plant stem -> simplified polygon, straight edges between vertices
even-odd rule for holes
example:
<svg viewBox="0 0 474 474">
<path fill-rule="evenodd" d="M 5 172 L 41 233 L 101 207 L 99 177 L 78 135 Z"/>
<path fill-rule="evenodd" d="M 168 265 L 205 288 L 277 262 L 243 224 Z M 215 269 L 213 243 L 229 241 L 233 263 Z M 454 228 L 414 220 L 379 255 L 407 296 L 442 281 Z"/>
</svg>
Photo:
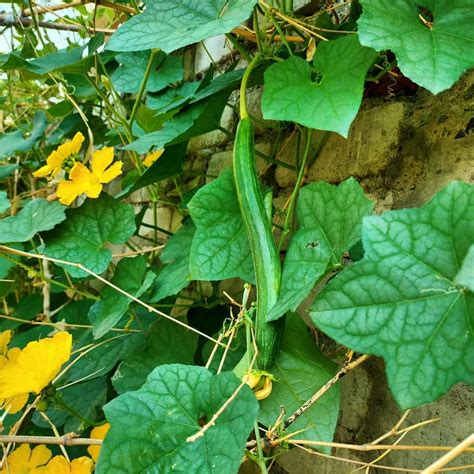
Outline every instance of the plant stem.
<svg viewBox="0 0 474 474">
<path fill-rule="evenodd" d="M 298 195 L 303 179 L 308 159 L 311 143 L 312 129 L 307 129 L 305 148 L 303 158 L 301 165 L 293 191 L 289 203 L 287 213 L 285 218 L 283 231 L 278 244 L 278 251 L 280 251 L 283 244 L 290 230 L 290 225 L 293 215 L 294 208 L 296 203 L 296 199 Z"/>
<path fill-rule="evenodd" d="M 250 62 L 246 69 L 242 79 L 240 90 L 240 115 L 241 119 L 248 118 L 249 116 L 247 109 L 246 100 L 246 91 L 248 80 L 253 69 L 260 61 L 260 57 L 257 53 Z"/>
<path fill-rule="evenodd" d="M 251 61 L 251 57 L 245 49 L 241 46 L 236 38 L 230 33 L 229 33 L 225 35 L 225 36 L 246 60 L 250 62 Z"/>
<path fill-rule="evenodd" d="M 256 420 L 254 423 L 254 428 L 255 436 L 257 444 L 258 460 L 258 464 L 260 468 L 262 474 L 268 474 L 268 472 L 262 447 L 261 439 L 259 431 L 258 423 Z"/>
<path fill-rule="evenodd" d="M 140 86 L 129 120 L 129 124 L 131 128 L 136 114 L 141 103 L 141 101 L 146 89 L 147 83 L 152 72 L 155 59 L 160 50 L 158 49 L 152 49 L 147 65 L 144 76 L 140 85 Z"/>
<path fill-rule="evenodd" d="M 253 13 L 253 28 L 255 32 L 259 54 L 263 54 L 264 50 L 264 47 L 260 30 L 258 18 L 258 13 L 256 8 L 254 8 Z"/>
</svg>

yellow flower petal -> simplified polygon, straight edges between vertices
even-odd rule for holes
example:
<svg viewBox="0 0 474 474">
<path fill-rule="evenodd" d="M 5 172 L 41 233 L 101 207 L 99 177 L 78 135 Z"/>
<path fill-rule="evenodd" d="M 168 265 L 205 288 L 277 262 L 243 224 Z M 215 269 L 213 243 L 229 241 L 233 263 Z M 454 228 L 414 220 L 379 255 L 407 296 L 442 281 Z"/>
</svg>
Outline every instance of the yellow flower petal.
<svg viewBox="0 0 474 474">
<path fill-rule="evenodd" d="M 11 330 L 7 330 L 1 333 L 0 334 L 0 354 L 5 355 L 7 352 L 7 348 L 9 343 L 10 343 L 12 336 L 12 332 Z"/>
<path fill-rule="evenodd" d="M 65 457 L 61 455 L 57 455 L 51 459 L 46 468 L 41 470 L 42 474 L 89 474 L 92 472 L 94 464 L 91 458 L 84 456 L 74 459 L 70 463 Z"/>
<path fill-rule="evenodd" d="M 122 174 L 122 168 L 123 164 L 122 161 L 118 161 L 114 163 L 100 176 L 99 181 L 100 183 L 105 184 L 110 182 L 120 175 Z"/>
<path fill-rule="evenodd" d="M 106 423 L 102 425 L 92 429 L 90 434 L 90 438 L 95 439 L 105 439 L 105 437 L 110 428 L 110 423 Z M 101 446 L 95 445 L 91 445 L 86 449 L 91 456 L 93 460 L 97 463 L 99 456 Z"/>
<path fill-rule="evenodd" d="M 28 400 L 30 394 L 26 393 L 22 394 L 6 399 L 0 399 L 0 408 L 4 411 L 8 412 L 10 414 L 14 414 L 20 411 L 24 407 Z"/>
<path fill-rule="evenodd" d="M 108 166 L 112 163 L 114 155 L 114 149 L 111 147 L 105 147 L 100 150 L 94 151 L 91 162 L 91 168 L 92 174 L 96 176 L 99 181 L 101 181 L 101 177 L 105 171 Z"/>
<path fill-rule="evenodd" d="M 87 167 L 81 163 L 77 163 L 72 169 L 70 173 L 70 177 L 73 182 L 77 187 L 78 191 L 80 188 L 81 193 L 85 193 L 88 197 L 93 198 L 97 198 L 102 190 L 102 185 L 98 182 L 97 178 L 93 175 Z"/>
<path fill-rule="evenodd" d="M 94 465 L 92 459 L 86 456 L 82 456 L 73 460 L 70 465 L 71 466 L 70 473 L 73 474 L 89 474 L 92 472 Z"/>
<path fill-rule="evenodd" d="M 37 171 L 33 172 L 33 176 L 38 178 L 45 177 L 51 174 L 53 170 L 49 165 L 44 165 L 44 166 L 38 169 Z"/>
<path fill-rule="evenodd" d="M 45 465 L 51 457 L 52 453 L 45 445 L 38 445 L 31 451 L 29 444 L 22 444 L 7 456 L 7 461 L 0 471 L 0 474 L 34 474 L 42 472 L 47 472 Z"/>
<path fill-rule="evenodd" d="M 165 150 L 164 149 L 160 149 L 151 153 L 144 158 L 143 163 L 144 167 L 149 167 L 162 156 Z"/>
<path fill-rule="evenodd" d="M 61 332 L 50 338 L 46 338 L 36 342 L 30 342 L 19 354 L 16 360 L 9 358 L 8 363 L 0 367 L 0 397 L 4 399 L 31 392 L 38 394 L 54 379 L 59 372 L 63 364 L 69 359 L 72 346 L 72 338 L 70 334 L 66 332 Z"/>
<path fill-rule="evenodd" d="M 59 183 L 57 189 L 57 195 L 61 204 L 67 205 L 71 205 L 74 200 L 83 192 L 82 188 L 72 181 L 68 181 L 64 180 Z"/>
<path fill-rule="evenodd" d="M 33 466 L 39 466 L 47 463 L 51 457 L 51 451 L 44 445 L 38 445 L 32 450 L 30 458 L 30 464 Z"/>
</svg>

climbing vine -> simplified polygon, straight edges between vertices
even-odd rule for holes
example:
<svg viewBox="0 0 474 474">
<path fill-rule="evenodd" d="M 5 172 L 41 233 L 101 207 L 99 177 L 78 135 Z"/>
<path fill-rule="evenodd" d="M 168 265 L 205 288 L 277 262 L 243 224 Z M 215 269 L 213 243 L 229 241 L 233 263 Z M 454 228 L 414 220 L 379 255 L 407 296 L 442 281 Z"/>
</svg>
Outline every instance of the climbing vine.
<svg viewBox="0 0 474 474">
<path fill-rule="evenodd" d="M 0 25 L 12 44 L 0 56 L 0 301 L 0 397 L 3 451 L 0 472 L 103 473 L 126 472 L 236 473 L 242 462 L 253 462 L 265 474 L 280 454 L 299 445 L 330 456 L 340 408 L 339 379 L 372 357 L 384 358 L 389 387 L 400 408 L 409 409 L 437 400 L 458 382 L 474 384 L 474 187 L 458 180 L 441 189 L 423 207 L 374 213 L 374 203 L 354 177 L 337 184 L 307 181 L 307 168 L 318 165 L 317 156 L 330 133 L 346 137 L 370 86 L 424 88 L 435 95 L 450 88 L 474 62 L 474 12 L 470 0 L 320 2 L 304 9 L 291 0 L 161 0 L 40 5 L 31 1 L 12 4 L 9 12 L 0 13 Z M 211 131 L 233 144 L 233 168 L 211 177 L 189 151 L 189 142 Z M 190 66 L 198 47 L 206 51 L 206 39 L 224 34 L 229 54 L 197 75 Z M 266 171 L 277 164 L 294 172 L 296 184 L 283 206 L 277 206 Z M 288 133 L 296 137 L 298 151 L 295 164 L 281 161 L 278 154 Z M 275 144 L 264 153 L 254 145 L 254 127 L 266 129 Z M 256 88 L 262 88 L 261 115 L 247 105 L 247 95 Z M 74 35 L 66 48 L 57 47 L 57 30 Z M 236 118 L 225 127 L 221 118 L 230 109 Z M 373 451 L 391 448 L 375 443 Z M 300 310 L 310 297 L 310 310 Z"/>
</svg>

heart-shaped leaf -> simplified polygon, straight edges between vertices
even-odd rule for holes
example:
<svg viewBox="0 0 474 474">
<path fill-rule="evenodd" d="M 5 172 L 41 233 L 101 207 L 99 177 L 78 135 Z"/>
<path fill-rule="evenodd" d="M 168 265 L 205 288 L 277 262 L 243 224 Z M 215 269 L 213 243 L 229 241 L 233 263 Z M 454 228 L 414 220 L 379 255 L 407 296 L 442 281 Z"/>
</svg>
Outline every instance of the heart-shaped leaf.
<svg viewBox="0 0 474 474">
<path fill-rule="evenodd" d="M 265 71 L 265 86 L 262 101 L 262 110 L 264 119 L 293 121 L 308 127 L 324 130 L 334 131 L 346 137 L 350 126 L 361 104 L 366 73 L 377 57 L 377 53 L 371 49 L 361 46 L 355 34 L 332 41 L 319 43 L 314 60 L 314 70 L 305 59 L 293 56 L 284 61 L 273 64 Z"/>
<path fill-rule="evenodd" d="M 118 471 L 131 472 L 184 472 L 192 474 L 233 473 L 238 471 L 247 438 L 252 428 L 258 411 L 258 403 L 250 389 L 244 386 L 208 430 L 194 441 L 187 441 L 188 437 L 197 433 L 227 401 L 239 385 L 239 381 L 232 373 L 228 372 L 213 376 L 206 368 L 174 364 L 157 367 L 148 377 L 144 385 L 138 391 L 125 393 L 107 404 L 103 409 L 111 425 L 102 447 L 96 471 L 99 474 Z"/>
<path fill-rule="evenodd" d="M 453 182 L 441 191 L 423 208 L 387 212 L 379 217 L 366 217 L 363 222 L 362 234 L 365 253 L 363 260 L 348 268 L 330 282 L 317 298 L 311 312 L 312 319 L 319 328 L 339 342 L 354 350 L 384 357 L 390 386 L 397 402 L 404 409 L 436 400 L 457 382 L 474 383 L 474 296 L 463 286 L 455 284 L 455 279 L 474 239 L 474 186 L 459 182 Z"/>
<path fill-rule="evenodd" d="M 436 94 L 452 86 L 464 71 L 474 66 L 474 8 L 471 0 L 451 0 L 447 1 L 427 0 L 422 1 L 410 0 L 360 0 L 364 10 L 358 21 L 359 34 L 361 43 L 379 51 L 390 50 L 395 53 L 401 71 L 415 82 Z"/>
</svg>

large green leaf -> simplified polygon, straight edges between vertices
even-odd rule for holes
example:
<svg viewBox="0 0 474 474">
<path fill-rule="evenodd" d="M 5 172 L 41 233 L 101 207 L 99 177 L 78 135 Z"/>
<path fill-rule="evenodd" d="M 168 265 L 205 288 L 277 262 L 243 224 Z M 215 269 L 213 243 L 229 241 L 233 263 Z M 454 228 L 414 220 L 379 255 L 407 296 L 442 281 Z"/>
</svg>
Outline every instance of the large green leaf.
<svg viewBox="0 0 474 474">
<path fill-rule="evenodd" d="M 455 181 L 441 191 L 423 208 L 387 212 L 379 217 L 366 217 L 363 222 L 364 259 L 345 270 L 326 287 L 316 300 L 311 315 L 318 327 L 339 342 L 354 350 L 382 356 L 385 360 L 389 384 L 396 400 L 403 409 L 434 401 L 457 382 L 474 383 L 474 295 L 455 283 L 455 278 L 474 238 L 474 186 Z"/>
<path fill-rule="evenodd" d="M 174 364 L 157 367 L 148 377 L 146 382 L 138 391 L 125 393 L 104 406 L 104 410 L 111 427 L 104 441 L 96 470 L 97 474 L 109 472 L 143 472 L 150 473 L 185 472 L 190 474 L 225 473 L 237 472 L 243 455 L 246 441 L 254 423 L 258 410 L 258 403 L 249 388 L 245 386 L 205 433 L 192 442 L 186 440 L 199 431 L 203 423 L 207 423 L 229 398 L 239 385 L 239 381 L 233 374 L 228 372 L 214 376 L 203 367 Z"/>
<path fill-rule="evenodd" d="M 17 242 L 25 242 L 33 238 L 36 233 L 52 229 L 58 224 L 66 219 L 65 206 L 57 202 L 50 202 L 41 198 L 28 201 L 27 203 L 19 213 L 14 216 L 7 217 L 0 220 L 0 243 Z"/>
<path fill-rule="evenodd" d="M 458 273 L 455 278 L 455 282 L 460 285 L 464 286 L 474 293 L 474 243 L 470 248 L 466 256 L 463 261 L 462 265 Z"/>
<path fill-rule="evenodd" d="M 464 71 L 474 66 L 474 8 L 471 0 L 401 0 L 394 2 L 390 0 L 360 0 L 364 10 L 358 21 L 359 33 L 361 43 L 380 51 L 389 49 L 395 53 L 401 71 L 412 80 L 436 94 L 452 86 Z M 424 17 L 425 23 L 420 17 Z"/>
<path fill-rule="evenodd" d="M 371 49 L 361 46 L 356 35 L 351 35 L 336 40 L 319 43 L 314 60 L 314 70 L 305 59 L 293 56 L 284 61 L 273 64 L 265 72 L 265 86 L 262 101 L 262 111 L 265 119 L 293 121 L 308 127 L 337 132 L 346 138 L 350 126 L 361 104 L 366 73 L 377 57 L 377 53 Z M 317 72 L 322 76 L 318 81 L 312 78 Z"/>
<path fill-rule="evenodd" d="M 171 237 L 166 246 L 160 258 L 164 266 L 160 271 L 154 283 L 151 293 L 150 302 L 158 302 L 167 297 L 176 294 L 188 285 L 190 281 L 190 273 L 189 264 L 192 241 L 195 233 L 195 227 L 192 223 L 184 226 Z"/>
<path fill-rule="evenodd" d="M 33 148 L 38 140 L 42 138 L 47 125 L 46 120 L 46 114 L 42 111 L 36 111 L 31 132 L 27 138 L 23 138 L 23 134 L 19 129 L 13 132 L 0 135 L 0 158 L 5 158 L 15 154 L 15 153 L 28 151 Z M 2 167 L 2 171 L 6 172 L 16 165 L 7 165 Z M 5 177 L 4 173 L 2 173 L 1 178 Z"/>
<path fill-rule="evenodd" d="M 323 182 L 313 183 L 304 187 L 301 191 L 297 202 L 296 211 L 299 227 L 292 238 L 285 258 L 280 293 L 278 300 L 268 316 L 268 320 L 275 320 L 290 310 L 294 311 L 310 293 L 319 279 L 329 271 L 340 266 L 343 253 L 360 240 L 362 221 L 364 216 L 372 213 L 373 203 L 365 197 L 363 190 L 354 179 L 351 178 L 336 186 Z"/>
<path fill-rule="evenodd" d="M 148 0 L 145 12 L 132 18 L 119 28 L 110 40 L 106 48 L 115 51 L 140 51 L 155 48 L 159 48 L 167 53 L 216 35 L 227 33 L 244 21 L 249 17 L 257 0 L 168 0 L 164 2 L 160 0 Z"/>
<path fill-rule="evenodd" d="M 112 253 L 105 245 L 109 243 L 121 244 L 127 241 L 133 234 L 135 230 L 134 212 L 132 206 L 120 202 L 103 193 L 99 199 L 88 199 L 81 207 L 67 211 L 67 220 L 53 232 L 49 232 L 45 239 L 45 254 L 50 257 L 74 263 L 79 263 L 94 272 L 100 274 L 107 268 L 112 259 Z M 89 274 L 78 268 L 61 264 L 72 277 L 85 277 Z"/>
<path fill-rule="evenodd" d="M 118 393 L 123 393 L 127 391 L 136 390 L 141 387 L 150 373 L 157 367 L 164 364 L 176 363 L 192 365 L 193 359 L 197 346 L 197 335 L 170 320 L 164 319 L 160 319 L 151 325 L 146 338 L 145 346 L 139 348 L 127 356 L 121 363 L 114 375 L 112 380 L 114 386 Z"/>
<path fill-rule="evenodd" d="M 221 116 L 229 95 L 231 91 L 225 91 L 216 95 L 207 101 L 203 101 L 192 105 L 165 123 L 163 127 L 158 131 L 146 134 L 123 148 L 127 150 L 133 150 L 139 153 L 145 153 L 152 149 L 159 149 L 165 147 L 165 145 L 178 144 L 188 140 L 191 138 L 216 129 L 219 125 Z"/>
<path fill-rule="evenodd" d="M 128 297 L 120 293 L 110 286 L 105 286 L 102 290 L 100 296 L 101 299 L 92 306 L 89 312 L 89 318 L 93 325 L 93 333 L 95 338 L 100 338 L 108 332 L 117 324 L 127 311 L 132 300 Z M 125 258 L 119 261 L 111 282 L 128 293 L 138 298 L 149 288 L 155 278 L 153 273 L 146 273 L 147 267 L 147 263 L 144 256 L 140 256 L 135 258 Z"/>
<path fill-rule="evenodd" d="M 189 202 L 188 207 L 192 218 L 196 226 L 196 231 L 192 242 L 190 260 L 190 271 L 192 279 L 201 280 L 219 280 L 236 277 L 252 283 L 255 278 L 249 245 L 237 198 L 232 171 L 231 169 L 227 169 L 214 181 L 201 188 Z"/>
<path fill-rule="evenodd" d="M 147 68 L 150 52 L 146 51 L 131 54 L 125 53 L 117 55 L 116 60 L 122 65 L 112 74 L 112 81 L 115 87 L 119 92 L 126 93 L 134 93 L 138 92 Z M 153 68 L 146 85 L 146 90 L 152 92 L 160 91 L 169 85 L 180 81 L 183 77 L 183 72 L 182 57 L 178 56 L 167 56 L 163 53 L 156 55 L 152 68 Z"/>
<path fill-rule="evenodd" d="M 280 350 L 270 370 L 276 379 L 270 396 L 260 402 L 260 408 L 259 421 L 268 426 L 274 425 L 283 407 L 289 416 L 302 405 L 320 388 L 334 376 L 337 366 L 321 353 L 305 324 L 297 314 L 289 314 L 285 323 L 285 327 Z M 332 441 L 337 422 L 339 409 L 339 387 L 336 385 L 327 392 L 289 428 L 289 432 L 305 429 L 302 433 L 298 434 L 298 438 L 303 439 L 321 441 Z M 330 448 L 321 449 L 326 452 L 330 452 Z"/>
</svg>

